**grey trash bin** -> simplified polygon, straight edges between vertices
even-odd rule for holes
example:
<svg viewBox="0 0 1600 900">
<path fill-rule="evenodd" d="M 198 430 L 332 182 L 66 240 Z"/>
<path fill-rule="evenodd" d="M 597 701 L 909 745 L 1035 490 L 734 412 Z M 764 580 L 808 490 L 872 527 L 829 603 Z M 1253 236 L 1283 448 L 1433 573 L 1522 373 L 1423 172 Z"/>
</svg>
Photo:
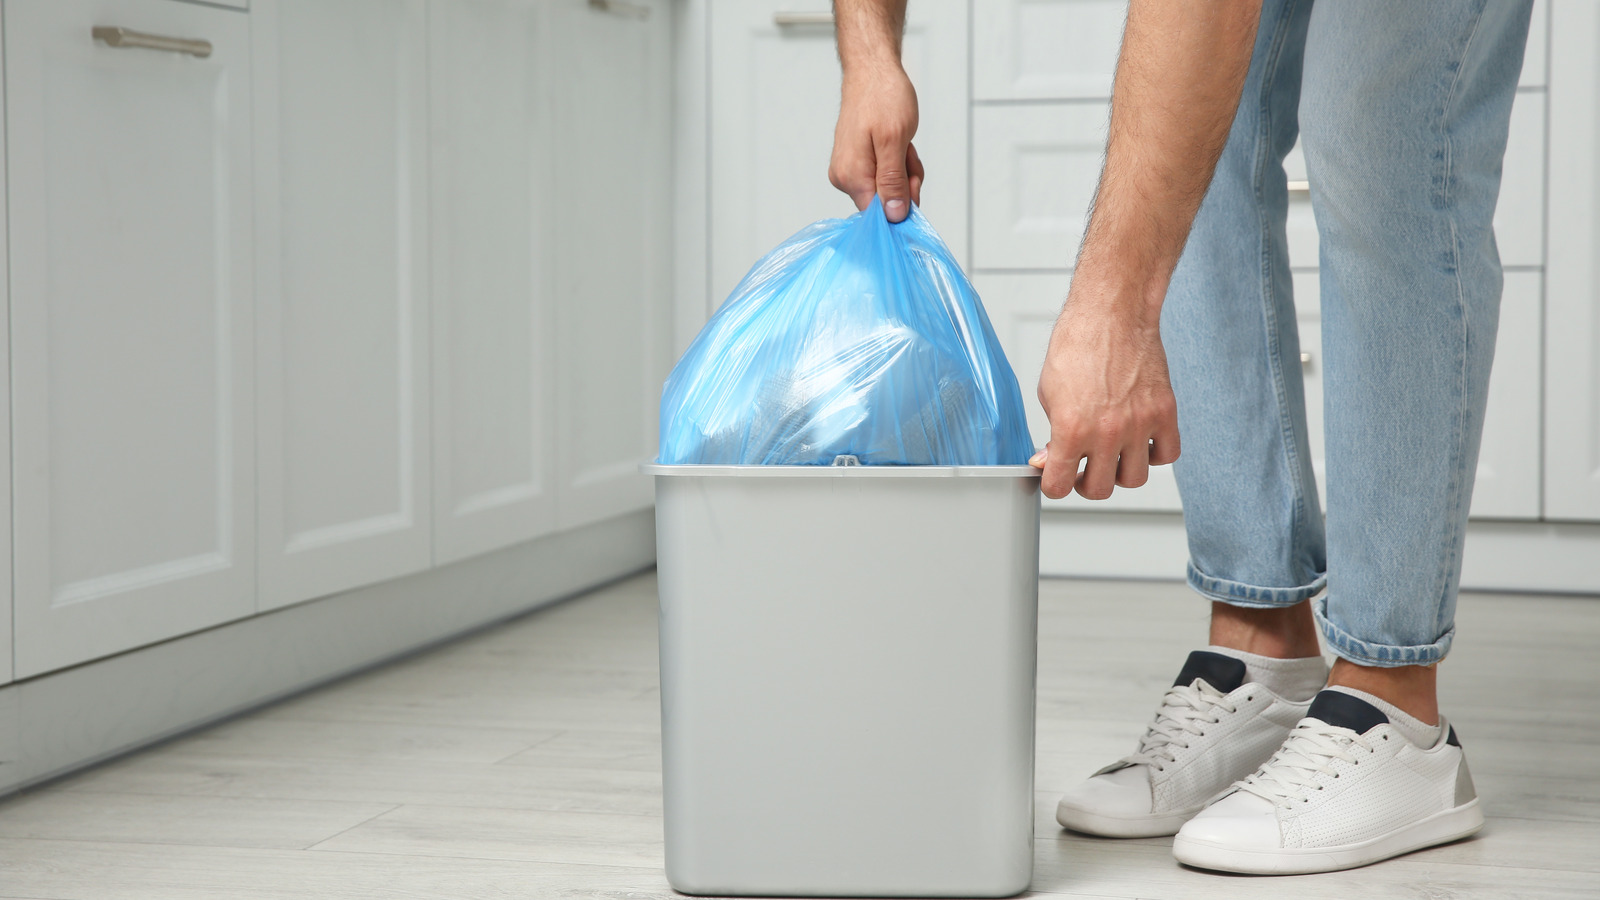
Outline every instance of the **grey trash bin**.
<svg viewBox="0 0 1600 900">
<path fill-rule="evenodd" d="M 1029 467 L 828 467 L 647 465 L 656 481 L 666 865 L 671 886 L 690 894 L 853 896 L 1011 896 L 1027 889 L 1032 874 L 1032 813 L 1039 508 L 1037 471 Z"/>
</svg>

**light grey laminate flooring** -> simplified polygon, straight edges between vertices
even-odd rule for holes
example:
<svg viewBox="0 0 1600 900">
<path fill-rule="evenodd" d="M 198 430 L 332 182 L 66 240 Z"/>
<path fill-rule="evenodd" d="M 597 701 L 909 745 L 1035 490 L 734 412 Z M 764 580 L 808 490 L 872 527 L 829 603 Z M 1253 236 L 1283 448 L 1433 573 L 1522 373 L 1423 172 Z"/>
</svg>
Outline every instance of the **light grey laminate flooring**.
<svg viewBox="0 0 1600 900">
<path fill-rule="evenodd" d="M 194 898 L 374 898 L 667 897 L 662 854 L 654 577 L 645 574 L 414 658 L 384 667 L 0 802 L 0 897 L 40 900 L 190 900 Z M 1185 653 L 1203 641 L 1206 606 L 1178 584 L 1050 580 L 1042 584 L 1035 892 L 1039 895 L 1115 898 L 1313 898 L 1600 897 L 1600 598 L 1470 595 L 1461 599 L 1457 647 L 1442 671 L 1445 713 L 1457 723 L 1491 820 L 1482 837 L 1353 872 L 1286 878 L 1232 878 L 1183 869 L 1170 858 L 1170 839 L 1106 841 L 1065 834 L 1051 819 L 1058 792 L 1129 749 Z"/>
</svg>

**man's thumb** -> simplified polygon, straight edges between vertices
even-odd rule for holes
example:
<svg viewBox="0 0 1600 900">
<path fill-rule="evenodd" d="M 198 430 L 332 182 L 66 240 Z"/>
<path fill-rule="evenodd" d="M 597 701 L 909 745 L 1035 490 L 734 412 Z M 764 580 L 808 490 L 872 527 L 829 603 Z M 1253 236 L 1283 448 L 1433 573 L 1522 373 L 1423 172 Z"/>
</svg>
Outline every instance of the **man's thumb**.
<svg viewBox="0 0 1600 900">
<path fill-rule="evenodd" d="M 910 212 L 910 190 L 907 169 L 907 154 L 906 143 L 896 145 L 880 146 L 877 153 L 877 171 L 876 182 L 877 192 L 882 201 L 887 219 L 891 222 L 901 222 Z"/>
</svg>

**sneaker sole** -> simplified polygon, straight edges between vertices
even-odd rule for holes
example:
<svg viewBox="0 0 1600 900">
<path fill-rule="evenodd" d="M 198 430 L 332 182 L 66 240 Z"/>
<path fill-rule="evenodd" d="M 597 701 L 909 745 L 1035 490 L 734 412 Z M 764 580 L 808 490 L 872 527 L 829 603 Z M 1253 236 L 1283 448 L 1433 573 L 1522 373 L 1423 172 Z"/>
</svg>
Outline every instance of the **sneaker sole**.
<svg viewBox="0 0 1600 900">
<path fill-rule="evenodd" d="M 1364 866 L 1420 849 L 1469 837 L 1482 828 L 1485 821 L 1477 798 L 1467 803 L 1363 842 L 1335 847 L 1247 850 L 1179 836 L 1174 840 L 1173 853 L 1179 862 L 1198 868 L 1241 874 L 1305 874 L 1336 871 Z"/>
<path fill-rule="evenodd" d="M 1108 816 L 1059 802 L 1055 818 L 1059 824 L 1072 831 L 1101 837 L 1124 838 L 1162 837 L 1176 834 L 1184 823 L 1199 813 L 1204 807 L 1197 807 L 1186 812 L 1157 816 L 1153 815 L 1130 818 Z"/>
</svg>

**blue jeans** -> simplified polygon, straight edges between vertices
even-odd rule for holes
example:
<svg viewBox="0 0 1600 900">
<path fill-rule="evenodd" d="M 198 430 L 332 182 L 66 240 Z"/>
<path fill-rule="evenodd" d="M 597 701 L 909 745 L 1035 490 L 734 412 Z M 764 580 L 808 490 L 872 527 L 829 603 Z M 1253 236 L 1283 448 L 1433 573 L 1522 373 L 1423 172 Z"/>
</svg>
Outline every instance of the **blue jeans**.
<svg viewBox="0 0 1600 900">
<path fill-rule="evenodd" d="M 1502 277 L 1492 225 L 1513 98 L 1530 20 L 1531 0 L 1332 0 L 1266 0 L 1243 96 L 1219 165 L 1169 289 L 1161 323 L 1179 410 L 1183 454 L 1176 464 L 1190 548 L 1189 584 L 1207 598 L 1245 607 L 1285 607 L 1316 597 L 1315 618 L 1333 652 L 1360 665 L 1428 664 L 1444 658 L 1452 641 L 1462 550 L 1495 341 Z M 1298 136 L 1302 139 L 1320 242 L 1327 508 L 1324 520 L 1312 472 L 1285 228 L 1288 193 L 1282 161 Z"/>
</svg>

